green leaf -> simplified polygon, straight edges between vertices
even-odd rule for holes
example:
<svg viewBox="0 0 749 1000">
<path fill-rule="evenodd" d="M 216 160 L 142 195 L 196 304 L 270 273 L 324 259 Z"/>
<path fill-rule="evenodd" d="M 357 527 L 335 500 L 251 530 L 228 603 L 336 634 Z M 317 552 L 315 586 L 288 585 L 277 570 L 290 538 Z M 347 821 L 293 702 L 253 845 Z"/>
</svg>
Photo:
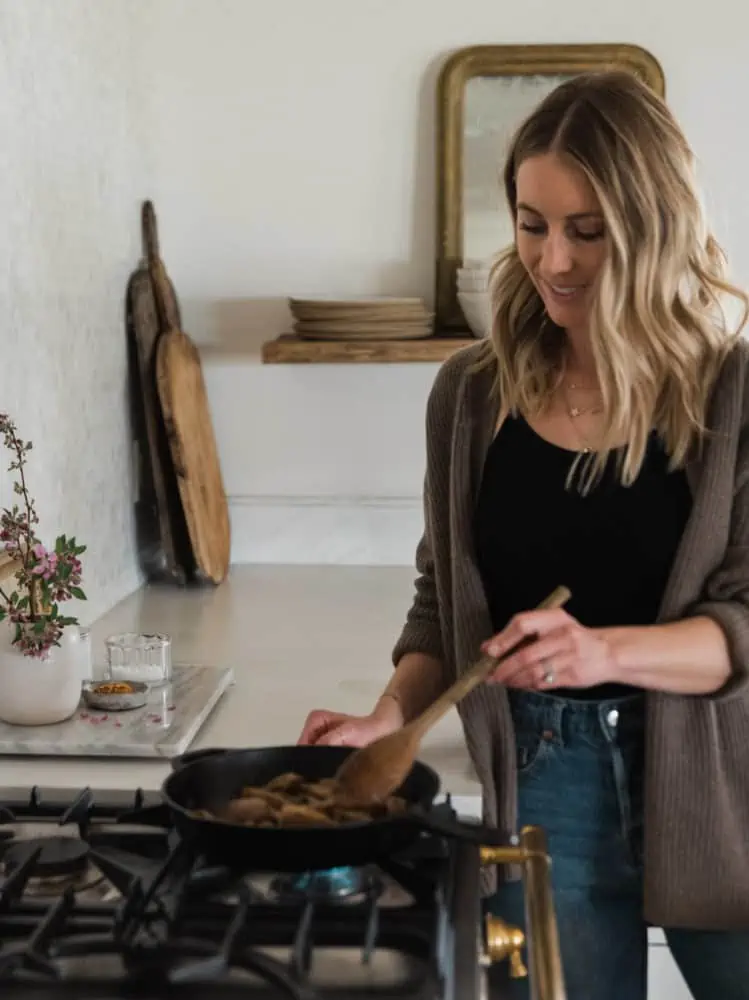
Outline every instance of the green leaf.
<svg viewBox="0 0 749 1000">
<path fill-rule="evenodd" d="M 24 610 L 28 608 L 29 602 L 29 597 L 25 596 L 18 602 L 17 607 L 18 610 Z"/>
<path fill-rule="evenodd" d="M 4 609 L 0 608 L 0 622 L 1 622 L 7 617 L 7 613 Z"/>
<path fill-rule="evenodd" d="M 79 587 L 71 587 L 70 591 L 73 596 L 79 600 L 87 600 L 86 596 L 83 590 Z"/>
<path fill-rule="evenodd" d="M 45 630 L 47 624 L 46 620 L 39 620 L 34 622 L 33 629 L 34 634 L 39 635 L 43 634 Z"/>
</svg>

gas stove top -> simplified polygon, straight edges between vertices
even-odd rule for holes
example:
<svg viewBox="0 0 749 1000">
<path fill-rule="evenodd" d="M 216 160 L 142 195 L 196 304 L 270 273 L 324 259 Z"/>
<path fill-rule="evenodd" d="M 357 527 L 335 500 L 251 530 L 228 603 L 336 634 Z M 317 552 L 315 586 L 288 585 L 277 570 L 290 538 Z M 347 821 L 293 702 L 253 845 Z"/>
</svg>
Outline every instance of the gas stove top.
<svg viewBox="0 0 749 1000">
<path fill-rule="evenodd" d="M 360 1000 L 365 997 L 473 1000 L 483 995 L 478 846 L 425 834 L 411 851 L 372 867 L 300 874 L 253 873 L 251 858 L 245 874 L 208 864 L 179 839 L 158 793 L 33 790 L 0 790 L 0 995 L 11 1000 L 47 1000 L 88 997 L 94 1000 L 176 997 L 222 997 Z M 455 815 L 449 802 L 436 808 Z"/>
</svg>

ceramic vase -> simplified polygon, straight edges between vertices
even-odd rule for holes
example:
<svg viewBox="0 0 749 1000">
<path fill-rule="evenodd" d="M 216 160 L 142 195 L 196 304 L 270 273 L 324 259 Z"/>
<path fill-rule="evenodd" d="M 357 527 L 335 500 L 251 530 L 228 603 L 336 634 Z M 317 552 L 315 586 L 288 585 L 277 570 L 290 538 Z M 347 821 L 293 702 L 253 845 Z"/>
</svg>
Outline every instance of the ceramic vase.
<svg viewBox="0 0 749 1000">
<path fill-rule="evenodd" d="M 39 726 L 62 722 L 74 714 L 80 702 L 84 668 L 84 639 L 77 625 L 64 628 L 59 646 L 53 646 L 41 659 L 24 655 L 12 644 L 12 627 L 3 621 L 0 625 L 0 721 L 17 726 Z"/>
</svg>

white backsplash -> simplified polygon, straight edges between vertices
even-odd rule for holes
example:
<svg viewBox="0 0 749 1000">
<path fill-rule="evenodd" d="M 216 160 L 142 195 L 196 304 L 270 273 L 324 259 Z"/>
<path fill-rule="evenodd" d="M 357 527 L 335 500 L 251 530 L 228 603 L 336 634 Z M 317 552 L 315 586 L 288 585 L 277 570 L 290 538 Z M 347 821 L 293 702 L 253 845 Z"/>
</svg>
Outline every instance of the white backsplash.
<svg viewBox="0 0 749 1000">
<path fill-rule="evenodd" d="M 74 535 L 85 546 L 83 587 L 90 602 L 75 609 L 83 621 L 91 621 L 140 583 L 133 545 L 131 458 L 127 392 L 124 297 L 128 274 L 140 257 L 139 203 L 145 192 L 148 127 L 144 111 L 149 83 L 139 70 L 143 31 L 136 5 L 93 0 L 3 2 L 0 17 L 0 131 L 0 214 L 3 220 L 0 260 L 2 323 L 0 331 L 0 407 L 16 421 L 21 438 L 34 442 L 28 469 L 29 488 L 37 503 L 40 537 L 49 545 L 59 533 Z M 7 504 L 12 495 L 6 460 L 0 455 L 0 503 Z"/>
<path fill-rule="evenodd" d="M 424 525 L 420 498 L 353 497 L 275 497 L 246 497 L 230 498 L 230 513 L 232 528 L 232 560 L 237 563 L 322 564 L 359 565 L 413 565 L 416 546 Z"/>
</svg>

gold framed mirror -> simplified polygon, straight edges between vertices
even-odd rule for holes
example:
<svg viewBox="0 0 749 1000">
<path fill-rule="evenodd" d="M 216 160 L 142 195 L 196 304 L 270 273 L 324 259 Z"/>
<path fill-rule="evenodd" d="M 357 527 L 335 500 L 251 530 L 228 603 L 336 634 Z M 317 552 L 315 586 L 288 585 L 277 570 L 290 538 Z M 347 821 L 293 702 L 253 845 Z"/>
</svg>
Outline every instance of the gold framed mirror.
<svg viewBox="0 0 749 1000">
<path fill-rule="evenodd" d="M 550 90 L 567 78 L 587 71 L 616 68 L 632 71 L 661 96 L 665 96 L 665 76 L 657 59 L 642 47 L 624 44 L 594 44 L 586 45 L 550 45 L 476 46 L 457 51 L 446 62 L 439 76 L 437 120 L 437 205 L 436 330 L 449 336 L 468 329 L 457 295 L 457 274 L 464 260 L 483 260 L 496 254 L 513 240 L 512 221 L 505 203 L 501 179 L 505 150 L 515 128 Z"/>
</svg>

